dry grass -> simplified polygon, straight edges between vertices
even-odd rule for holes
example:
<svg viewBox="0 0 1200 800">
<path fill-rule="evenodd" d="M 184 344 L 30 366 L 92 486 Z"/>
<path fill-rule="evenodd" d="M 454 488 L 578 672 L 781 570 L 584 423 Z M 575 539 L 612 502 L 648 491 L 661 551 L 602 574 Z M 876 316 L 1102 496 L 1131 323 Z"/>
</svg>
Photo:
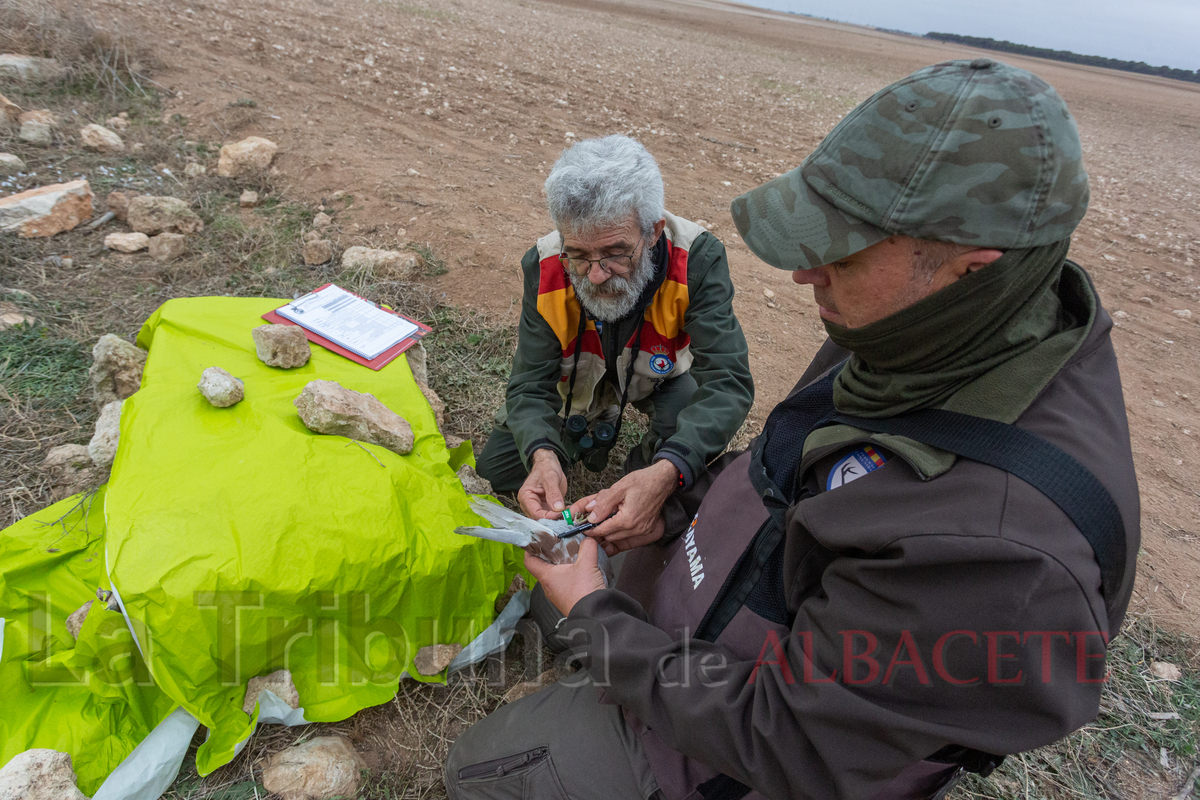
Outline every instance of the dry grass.
<svg viewBox="0 0 1200 800">
<path fill-rule="evenodd" d="M 115 99 L 120 94 L 139 94 L 147 98 L 153 82 L 145 74 L 157 63 L 153 53 L 129 35 L 99 27 L 80 3 L 45 0 L 0 0 L 0 51 L 56 59 L 65 70 L 64 81 L 92 82 L 92 89 L 101 89 Z"/>
</svg>

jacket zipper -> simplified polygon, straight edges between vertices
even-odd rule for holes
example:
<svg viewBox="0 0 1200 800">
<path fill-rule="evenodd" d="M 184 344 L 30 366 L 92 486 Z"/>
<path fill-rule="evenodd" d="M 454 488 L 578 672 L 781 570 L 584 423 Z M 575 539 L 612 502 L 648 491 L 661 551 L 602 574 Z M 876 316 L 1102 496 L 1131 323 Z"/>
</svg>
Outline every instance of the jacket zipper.
<svg viewBox="0 0 1200 800">
<path fill-rule="evenodd" d="M 467 780 L 487 777 L 492 778 L 499 778 L 534 763 L 539 763 L 547 758 L 548 754 L 547 748 L 541 747 L 515 756 L 479 763 L 460 769 L 458 775 L 459 780 Z"/>
</svg>

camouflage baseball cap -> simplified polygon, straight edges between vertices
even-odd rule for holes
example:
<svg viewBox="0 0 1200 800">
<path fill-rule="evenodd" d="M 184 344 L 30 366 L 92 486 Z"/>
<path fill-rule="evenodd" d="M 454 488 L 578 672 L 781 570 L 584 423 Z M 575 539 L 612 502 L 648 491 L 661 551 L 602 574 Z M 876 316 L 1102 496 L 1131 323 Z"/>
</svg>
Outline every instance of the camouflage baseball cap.
<svg viewBox="0 0 1200 800">
<path fill-rule="evenodd" d="M 882 90 L 850 112 L 799 167 L 736 198 L 730 207 L 733 219 L 746 244 L 766 263 L 788 270 L 811 268 L 834 262 L 895 234 L 995 249 L 1025 248 L 1059 241 L 1070 236 L 1087 209 L 1089 190 L 1077 128 L 1062 99 L 1053 88 L 1032 73 L 985 58 L 940 63 L 920 70 Z"/>
</svg>

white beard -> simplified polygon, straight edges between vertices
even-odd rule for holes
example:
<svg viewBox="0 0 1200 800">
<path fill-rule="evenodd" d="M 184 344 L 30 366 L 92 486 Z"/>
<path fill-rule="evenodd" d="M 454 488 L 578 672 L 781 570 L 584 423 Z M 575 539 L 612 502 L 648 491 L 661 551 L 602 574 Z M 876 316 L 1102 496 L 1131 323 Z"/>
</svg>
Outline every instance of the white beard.
<svg viewBox="0 0 1200 800">
<path fill-rule="evenodd" d="M 599 286 L 593 285 L 586 275 L 580 276 L 573 272 L 568 273 L 577 298 L 586 311 L 594 318 L 606 322 L 612 322 L 622 319 L 633 310 L 643 290 L 653 277 L 654 269 L 653 259 L 649 247 L 647 247 L 633 270 L 625 278 L 612 275 Z M 610 293 L 605 296 L 598 296 L 597 290 L 601 288 Z"/>
</svg>

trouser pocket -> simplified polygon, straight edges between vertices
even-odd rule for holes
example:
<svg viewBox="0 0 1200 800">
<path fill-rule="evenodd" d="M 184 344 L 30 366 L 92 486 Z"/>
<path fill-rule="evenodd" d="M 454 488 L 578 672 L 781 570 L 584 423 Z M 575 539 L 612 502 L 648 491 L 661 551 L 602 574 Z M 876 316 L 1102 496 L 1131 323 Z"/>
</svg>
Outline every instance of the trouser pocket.
<svg viewBox="0 0 1200 800">
<path fill-rule="evenodd" d="M 541 747 L 529 751 L 460 768 L 456 776 L 457 792 L 451 793 L 462 800 L 567 800 L 567 795 L 554 769 L 547 748 Z"/>
</svg>

